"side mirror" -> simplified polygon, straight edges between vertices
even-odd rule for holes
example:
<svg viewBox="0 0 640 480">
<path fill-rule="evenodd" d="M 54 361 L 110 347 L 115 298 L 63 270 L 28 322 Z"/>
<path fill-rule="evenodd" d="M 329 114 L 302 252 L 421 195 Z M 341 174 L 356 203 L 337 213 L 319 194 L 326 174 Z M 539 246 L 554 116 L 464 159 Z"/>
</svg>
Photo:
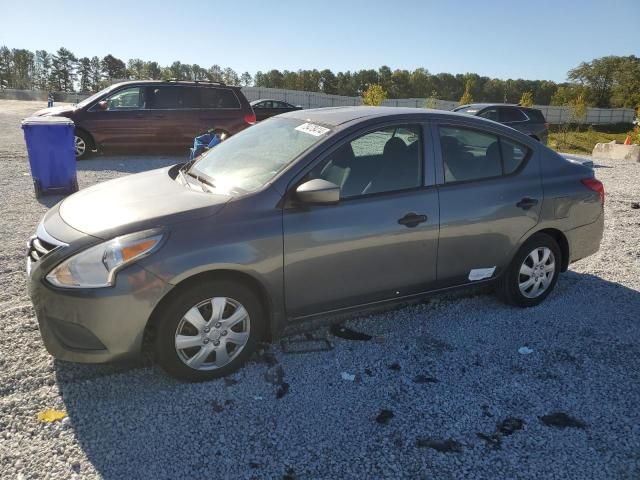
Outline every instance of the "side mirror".
<svg viewBox="0 0 640 480">
<path fill-rule="evenodd" d="M 105 100 L 98 102 L 98 108 L 101 110 L 107 110 L 108 106 L 108 102 Z"/>
<path fill-rule="evenodd" d="M 322 179 L 314 179 L 304 183 L 297 187 L 296 192 L 297 198 L 301 201 L 308 204 L 335 204 L 339 202 L 340 198 L 340 187 L 332 183 Z"/>
</svg>

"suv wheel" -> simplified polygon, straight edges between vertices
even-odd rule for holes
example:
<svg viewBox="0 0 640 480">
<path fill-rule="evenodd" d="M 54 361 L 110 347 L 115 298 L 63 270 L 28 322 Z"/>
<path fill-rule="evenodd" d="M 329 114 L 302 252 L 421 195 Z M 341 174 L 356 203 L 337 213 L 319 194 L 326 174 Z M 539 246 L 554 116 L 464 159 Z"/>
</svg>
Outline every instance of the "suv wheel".
<svg viewBox="0 0 640 480">
<path fill-rule="evenodd" d="M 543 233 L 537 233 L 527 240 L 522 246 L 507 269 L 499 280 L 497 291 L 499 296 L 507 303 L 522 307 L 529 307 L 538 305 L 548 296 L 555 286 L 560 271 L 561 259 L 561 251 L 553 238 Z"/>
<path fill-rule="evenodd" d="M 224 376 L 238 369 L 247 359 L 263 336 L 265 322 L 260 301 L 253 291 L 239 283 L 224 281 L 207 281 L 189 288 L 183 288 L 164 311 L 159 321 L 155 346 L 156 357 L 161 366 L 171 375 L 182 380 L 195 381 L 202 381 Z"/>
<path fill-rule="evenodd" d="M 85 132 L 77 130 L 75 133 L 74 140 L 75 156 L 77 160 L 86 159 L 89 155 L 91 151 L 92 147 L 92 142 L 88 135 Z"/>
</svg>

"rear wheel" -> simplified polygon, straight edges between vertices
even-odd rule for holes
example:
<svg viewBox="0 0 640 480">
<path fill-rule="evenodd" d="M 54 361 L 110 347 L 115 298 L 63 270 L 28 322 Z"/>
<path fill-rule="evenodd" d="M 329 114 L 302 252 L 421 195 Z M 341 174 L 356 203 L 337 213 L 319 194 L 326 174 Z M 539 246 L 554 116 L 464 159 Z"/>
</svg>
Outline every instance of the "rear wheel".
<svg viewBox="0 0 640 480">
<path fill-rule="evenodd" d="M 202 381 L 224 376 L 238 369 L 247 359 L 263 336 L 265 323 L 261 303 L 254 292 L 240 283 L 224 281 L 207 281 L 197 285 L 182 289 L 165 310 L 159 320 L 155 345 L 156 358 L 162 367 L 171 375 L 182 380 L 195 381 Z"/>
<path fill-rule="evenodd" d="M 92 148 L 92 143 L 91 139 L 88 134 L 80 130 L 76 130 L 74 138 L 74 142 L 75 156 L 77 160 L 81 160 L 87 158 L 91 152 Z"/>
<path fill-rule="evenodd" d="M 537 233 L 527 240 L 520 249 L 498 282 L 497 293 L 502 300 L 510 304 L 523 307 L 530 307 L 540 304 L 552 291 L 557 281 L 561 265 L 561 251 L 553 238 L 543 233 Z"/>
</svg>

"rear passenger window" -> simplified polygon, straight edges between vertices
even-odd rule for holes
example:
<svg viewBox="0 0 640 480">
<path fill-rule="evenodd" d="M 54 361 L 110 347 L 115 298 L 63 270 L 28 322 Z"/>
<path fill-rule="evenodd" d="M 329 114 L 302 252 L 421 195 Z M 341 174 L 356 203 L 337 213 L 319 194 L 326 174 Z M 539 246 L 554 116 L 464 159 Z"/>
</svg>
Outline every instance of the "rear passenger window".
<svg viewBox="0 0 640 480">
<path fill-rule="evenodd" d="M 524 113 L 520 110 L 516 108 L 500 108 L 500 122 L 515 122 L 528 120 Z"/>
<path fill-rule="evenodd" d="M 169 86 L 161 86 L 157 87 L 149 87 L 149 108 L 154 109 L 174 109 L 178 108 L 178 89 L 181 87 Z"/>
<path fill-rule="evenodd" d="M 502 156 L 504 167 L 504 174 L 507 175 L 516 171 L 522 163 L 527 155 L 528 151 L 527 147 L 510 141 L 502 137 L 500 140 Z"/>
<path fill-rule="evenodd" d="M 444 169 L 445 183 L 476 180 L 510 174 L 516 171 L 529 153 L 526 147 L 495 135 L 465 128 L 449 127 L 441 127 L 439 131 L 441 150 Z"/>
<path fill-rule="evenodd" d="M 445 181 L 448 183 L 500 176 L 502 172 L 500 153 L 500 148 L 497 136 L 463 128 L 443 127 L 440 130 L 440 141 L 444 167 Z"/>
<path fill-rule="evenodd" d="M 202 108 L 206 108 L 235 109 L 240 108 L 240 104 L 233 90 L 207 87 L 209 88 L 201 88 L 201 94 Z"/>
</svg>

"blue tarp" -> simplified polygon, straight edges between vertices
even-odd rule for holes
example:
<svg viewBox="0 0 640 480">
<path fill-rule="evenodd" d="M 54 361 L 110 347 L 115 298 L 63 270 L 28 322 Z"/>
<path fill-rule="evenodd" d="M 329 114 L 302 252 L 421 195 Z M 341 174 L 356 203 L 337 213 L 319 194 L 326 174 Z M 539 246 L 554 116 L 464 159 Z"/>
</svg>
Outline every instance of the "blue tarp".
<svg viewBox="0 0 640 480">
<path fill-rule="evenodd" d="M 208 133 L 195 137 L 193 146 L 190 150 L 190 155 L 189 159 L 192 160 L 204 152 L 204 151 L 209 149 L 221 142 L 221 141 L 218 135 L 213 133 Z"/>
</svg>

